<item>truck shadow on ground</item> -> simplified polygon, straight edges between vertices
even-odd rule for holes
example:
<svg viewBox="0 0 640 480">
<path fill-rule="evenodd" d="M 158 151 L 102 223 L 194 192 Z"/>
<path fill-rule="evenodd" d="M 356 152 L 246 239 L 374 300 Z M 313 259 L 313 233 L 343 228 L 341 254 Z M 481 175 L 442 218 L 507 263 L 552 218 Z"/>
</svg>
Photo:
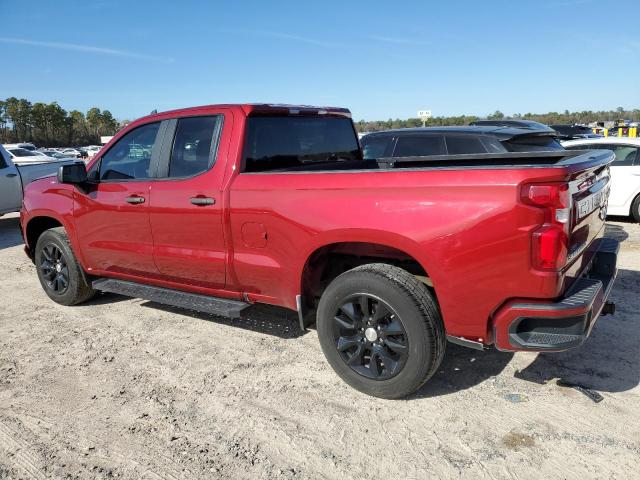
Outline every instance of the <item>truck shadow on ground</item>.
<svg viewBox="0 0 640 480">
<path fill-rule="evenodd" d="M 0 217 L 0 249 L 8 248 L 23 244 L 23 241 L 20 230 L 19 217 Z"/>
<path fill-rule="evenodd" d="M 448 343 L 446 353 L 442 363 L 435 375 L 417 392 L 408 399 L 428 398 L 451 394 L 460 391 L 465 390 L 480 384 L 489 379 L 500 374 L 513 358 L 514 353 L 502 352 L 492 349 L 480 351 Z"/>
<path fill-rule="evenodd" d="M 558 378 L 596 390 L 614 393 L 626 391 L 635 388 L 640 382 L 640 300 L 637 295 L 640 290 L 640 271 L 620 270 L 610 298 L 616 303 L 616 315 L 601 317 L 596 324 L 589 339 L 579 348 L 565 352 L 541 354 L 526 368 L 516 373 L 517 378 L 541 384 Z"/>
<path fill-rule="evenodd" d="M 622 226 L 609 223 L 605 223 L 605 237 L 613 238 L 621 242 L 623 242 L 629 238 L 629 236 Z M 619 222 L 632 223 L 623 217 L 619 218 L 616 217 L 614 221 Z"/>
<path fill-rule="evenodd" d="M 140 305 L 172 313 L 184 315 L 199 319 L 274 336 L 285 339 L 290 339 L 297 338 L 305 334 L 299 327 L 298 317 L 296 312 L 283 308 L 261 304 L 255 304 L 243 311 L 240 318 L 233 319 L 184 309 L 177 307 L 170 306 L 150 301 L 145 301 Z"/>
</svg>

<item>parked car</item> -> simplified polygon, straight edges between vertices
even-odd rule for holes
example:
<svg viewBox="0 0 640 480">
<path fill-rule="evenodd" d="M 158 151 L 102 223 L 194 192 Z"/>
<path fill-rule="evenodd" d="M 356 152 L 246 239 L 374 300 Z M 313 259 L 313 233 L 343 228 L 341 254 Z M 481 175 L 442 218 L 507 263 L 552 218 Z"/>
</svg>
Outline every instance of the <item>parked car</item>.
<svg viewBox="0 0 640 480">
<path fill-rule="evenodd" d="M 640 223 L 640 138 L 605 138 L 597 139 L 589 139 L 568 141 L 563 143 L 566 149 L 573 150 L 589 149 L 594 150 L 612 150 L 615 154 L 615 159 L 611 166 L 611 192 L 608 205 L 608 213 L 614 215 L 630 216 Z"/>
<path fill-rule="evenodd" d="M 66 148 L 61 151 L 66 157 L 81 158 L 82 154 L 80 150 L 73 148 Z"/>
<path fill-rule="evenodd" d="M 26 142 L 22 142 L 24 143 L 4 144 L 4 148 L 6 149 L 15 148 L 19 148 L 28 150 L 33 151 L 37 149 L 33 143 Z"/>
<path fill-rule="evenodd" d="M 58 162 L 60 161 L 18 165 L 14 164 L 12 157 L 4 147 L 0 144 L 0 216 L 10 212 L 14 212 L 19 211 L 22 204 L 23 192 L 25 186 L 32 181 L 47 176 L 56 174 L 61 165 L 72 163 L 68 161 Z"/>
<path fill-rule="evenodd" d="M 66 159 L 71 159 L 71 158 L 56 150 L 50 149 L 51 150 L 47 149 L 39 152 L 47 156 L 57 160 Z"/>
<path fill-rule="evenodd" d="M 315 321 L 321 348 L 334 371 L 350 385 L 370 395 L 395 399 L 414 392 L 438 370 L 448 340 L 475 349 L 495 348 L 511 351 L 562 351 L 583 343 L 599 315 L 614 312 L 608 297 L 615 276 L 618 241 L 602 238 L 609 185 L 610 152 L 513 151 L 468 155 L 441 155 L 435 167 L 430 156 L 364 160 L 348 109 L 249 104 L 198 107 L 150 115 L 125 126 L 87 165 L 64 165 L 57 176 L 28 184 L 20 219 L 28 255 L 33 259 L 41 286 L 52 300 L 66 306 L 87 301 L 100 289 L 233 318 L 256 301 L 296 310 L 302 329 Z"/>
<path fill-rule="evenodd" d="M 92 158 L 95 154 L 99 152 L 101 148 L 100 146 L 93 146 L 93 145 L 85 148 L 85 152 L 86 151 L 89 158 Z"/>
<path fill-rule="evenodd" d="M 585 138 L 600 138 L 604 135 L 595 134 L 592 128 L 586 126 L 578 125 L 551 125 L 551 128 L 558 132 L 559 139 L 563 140 L 567 140 Z"/>
<path fill-rule="evenodd" d="M 364 158 L 370 160 L 387 157 L 430 156 L 458 154 L 478 154 L 525 151 L 551 151 L 564 149 L 556 139 L 555 132 L 547 128 L 536 130 L 532 128 L 519 128 L 495 126 L 469 126 L 463 127 L 453 126 L 446 127 L 408 128 L 383 131 L 367 134 L 361 138 Z"/>
<path fill-rule="evenodd" d="M 6 150 L 13 160 L 13 162 L 17 164 L 36 163 L 48 162 L 54 160 L 54 159 L 45 155 L 40 152 L 19 148 L 8 148 Z"/>
</svg>

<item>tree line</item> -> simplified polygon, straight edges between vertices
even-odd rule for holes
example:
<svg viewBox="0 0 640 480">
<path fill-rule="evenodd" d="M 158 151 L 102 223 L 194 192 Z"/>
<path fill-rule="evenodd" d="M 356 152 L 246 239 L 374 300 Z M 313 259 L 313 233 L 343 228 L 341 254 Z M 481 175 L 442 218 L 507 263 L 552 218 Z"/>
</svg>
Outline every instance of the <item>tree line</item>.
<svg viewBox="0 0 640 480">
<path fill-rule="evenodd" d="M 529 113 L 523 114 L 518 113 L 508 117 L 512 119 L 521 119 L 537 121 L 548 125 L 557 124 L 587 124 L 593 122 L 623 119 L 634 121 L 640 121 L 640 109 L 625 110 L 622 106 L 609 111 L 592 111 L 570 112 L 566 109 L 563 113 L 555 112 L 540 114 Z M 419 127 L 423 125 L 422 118 L 410 118 L 405 120 L 399 119 L 391 119 L 384 121 L 369 121 L 361 120 L 356 123 L 357 131 L 362 132 L 370 132 L 389 129 Z M 460 116 L 440 116 L 431 118 L 426 122 L 427 126 L 459 126 L 466 125 L 473 121 L 481 119 L 481 117 L 475 116 L 462 115 Z M 483 118 L 499 120 L 507 118 L 501 111 L 497 111 Z"/>
<path fill-rule="evenodd" d="M 95 107 L 90 109 L 86 113 L 76 110 L 66 111 L 56 101 L 48 104 L 40 102 L 32 103 L 25 99 L 12 97 L 0 101 L 0 143 L 32 142 L 38 146 L 54 147 L 65 146 L 99 144 L 101 135 L 114 135 L 122 125 L 113 116 L 109 110 L 101 110 Z"/>
<path fill-rule="evenodd" d="M 66 111 L 56 102 L 46 104 L 41 102 L 33 103 L 27 100 L 12 97 L 0 101 L 0 143 L 32 142 L 39 146 L 49 147 L 98 144 L 101 136 L 113 135 L 128 121 L 118 122 L 109 111 L 93 107 L 85 113 L 76 110 Z M 541 114 L 528 113 L 524 114 L 517 113 L 508 118 L 532 120 L 547 124 L 586 124 L 590 122 L 622 119 L 640 122 L 640 109 L 627 110 L 622 107 L 610 111 L 552 112 Z M 361 120 L 355 123 L 358 132 L 369 132 L 389 129 L 417 127 L 422 126 L 422 121 L 419 117 L 407 119 L 391 119 L 384 121 L 369 121 Z M 427 126 L 437 126 L 466 125 L 481 118 L 477 116 L 461 115 L 459 116 L 438 116 L 427 120 Z M 501 119 L 506 118 L 502 112 L 496 111 L 487 119 Z"/>
</svg>

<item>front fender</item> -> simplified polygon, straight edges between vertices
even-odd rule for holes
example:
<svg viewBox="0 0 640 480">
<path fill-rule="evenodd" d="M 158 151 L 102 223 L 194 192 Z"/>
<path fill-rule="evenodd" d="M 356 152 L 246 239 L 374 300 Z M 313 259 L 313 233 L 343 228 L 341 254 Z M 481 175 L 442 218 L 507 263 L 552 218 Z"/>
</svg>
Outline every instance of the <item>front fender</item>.
<svg viewBox="0 0 640 480">
<path fill-rule="evenodd" d="M 36 245 L 30 245 L 27 233 L 30 224 L 38 219 L 45 218 L 53 219 L 63 227 L 66 231 L 74 253 L 81 265 L 85 268 L 85 262 L 79 244 L 73 215 L 74 209 L 74 194 L 73 187 L 59 184 L 55 178 L 49 177 L 31 183 L 26 188 L 20 217 L 22 231 L 27 250 L 30 254 Z"/>
</svg>

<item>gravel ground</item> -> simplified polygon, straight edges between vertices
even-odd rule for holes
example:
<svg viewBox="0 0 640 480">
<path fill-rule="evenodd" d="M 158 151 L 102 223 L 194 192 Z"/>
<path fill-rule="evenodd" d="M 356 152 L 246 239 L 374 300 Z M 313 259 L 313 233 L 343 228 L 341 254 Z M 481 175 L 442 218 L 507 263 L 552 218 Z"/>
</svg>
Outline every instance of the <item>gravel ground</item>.
<svg viewBox="0 0 640 480">
<path fill-rule="evenodd" d="M 438 375 L 416 395 L 404 401 L 385 401 L 364 396 L 343 384 L 325 363 L 314 331 L 299 335 L 294 314 L 277 308 L 254 307 L 238 322 L 200 315 L 113 295 L 103 295 L 86 305 L 66 309 L 53 303 L 42 293 L 33 267 L 23 254 L 16 216 L 0 218 L 0 374 L 0 479 L 12 478 L 252 478 L 386 478 L 636 478 L 640 463 L 640 295 L 640 226 L 618 218 L 608 224 L 607 233 L 623 241 L 619 276 L 612 295 L 619 308 L 615 316 L 600 319 L 590 339 L 579 349 L 561 354 L 511 354 L 494 351 L 479 352 L 450 345 Z M 556 385 L 558 377 L 598 390 L 605 399 L 597 404 L 578 391 Z"/>
</svg>

